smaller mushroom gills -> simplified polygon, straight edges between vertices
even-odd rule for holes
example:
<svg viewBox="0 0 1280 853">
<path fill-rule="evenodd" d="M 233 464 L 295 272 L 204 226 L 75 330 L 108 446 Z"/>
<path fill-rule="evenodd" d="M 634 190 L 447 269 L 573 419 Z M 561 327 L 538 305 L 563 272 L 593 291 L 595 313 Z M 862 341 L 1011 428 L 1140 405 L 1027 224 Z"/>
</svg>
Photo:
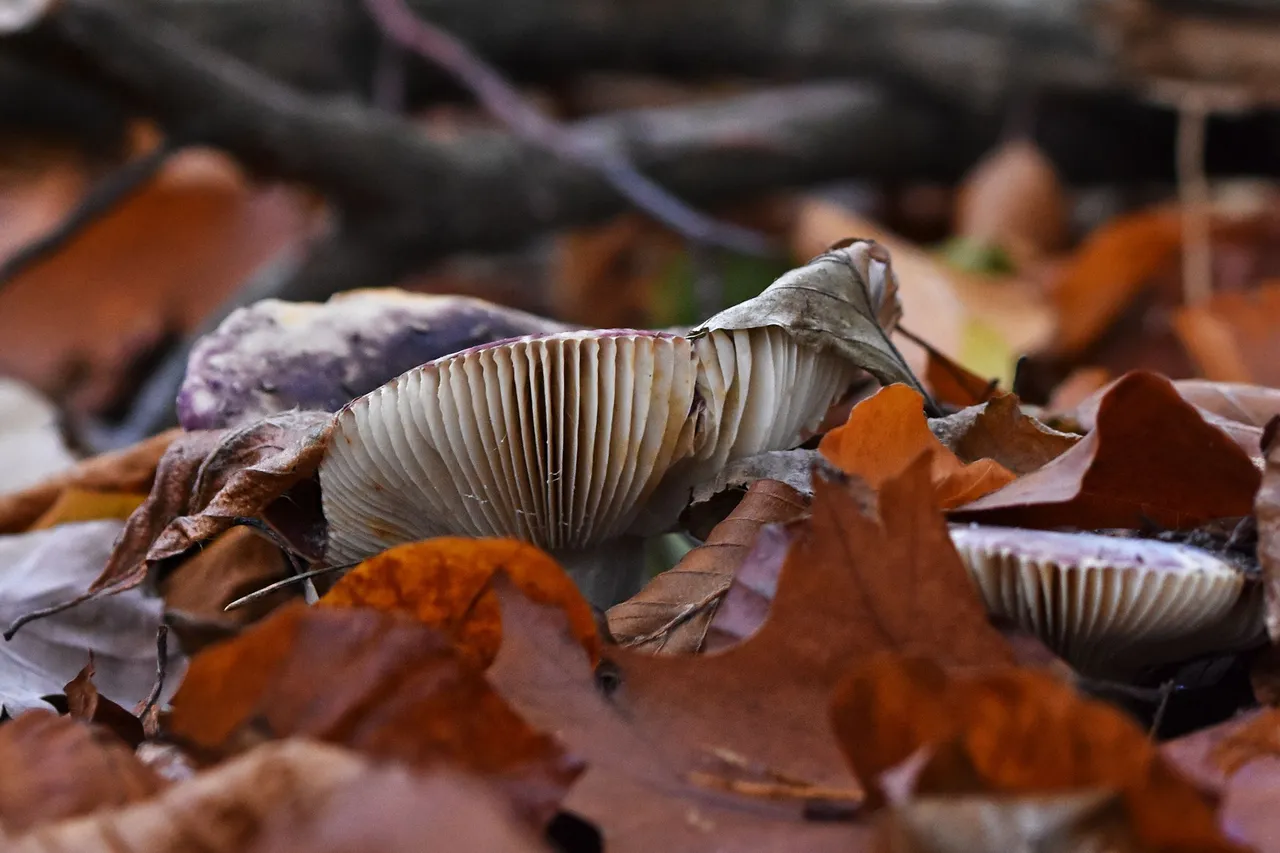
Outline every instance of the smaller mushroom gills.
<svg viewBox="0 0 1280 853">
<path fill-rule="evenodd" d="M 1083 533 L 1068 533 L 976 525 L 952 525 L 950 534 L 990 613 L 1007 618 L 1035 634 L 1080 672 L 1096 677 L 1124 678 L 1148 666 L 1243 648 L 1260 641 L 1264 633 L 1261 585 L 1246 578 L 1236 566 L 1200 548 L 1166 542 Z"/>
</svg>

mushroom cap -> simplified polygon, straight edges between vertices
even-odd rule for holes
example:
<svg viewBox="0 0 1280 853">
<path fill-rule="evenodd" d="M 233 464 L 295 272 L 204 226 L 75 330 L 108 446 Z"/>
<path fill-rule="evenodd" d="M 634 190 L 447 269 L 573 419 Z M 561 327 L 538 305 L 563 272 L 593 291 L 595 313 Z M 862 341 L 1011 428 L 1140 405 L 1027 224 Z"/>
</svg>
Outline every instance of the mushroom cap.
<svg viewBox="0 0 1280 853">
<path fill-rule="evenodd" d="M 419 294 L 387 288 L 358 290 L 337 294 L 326 303 L 292 303 L 268 298 L 233 312 L 214 331 L 198 340 L 192 352 L 177 403 L 180 425 L 189 430 L 238 426 L 272 414 L 293 409 L 335 411 L 359 395 L 366 394 L 409 369 L 464 348 L 521 335 L 561 332 L 571 326 L 470 297 Z"/>
<path fill-rule="evenodd" d="M 684 508 L 692 485 L 713 475 L 728 459 L 794 446 L 815 426 L 858 371 L 834 353 L 802 346 L 778 327 L 712 332 L 695 341 L 666 333 L 625 330 L 574 332 L 514 339 L 465 350 L 411 370 L 341 410 L 319 475 L 330 538 L 325 561 L 335 565 L 356 561 L 402 542 L 442 535 L 509 536 L 552 550 L 581 550 L 625 534 L 646 534 L 668 529 Z"/>
<path fill-rule="evenodd" d="M 1236 567 L 1206 551 L 1190 546 L 1151 540 L 976 525 L 952 525 L 950 534 L 990 613 L 1010 619 L 1035 634 L 1078 670 L 1092 675 L 1124 677 L 1148 665 L 1173 662 L 1204 654 L 1241 648 L 1258 641 L 1264 634 L 1261 584 L 1250 582 Z"/>
</svg>

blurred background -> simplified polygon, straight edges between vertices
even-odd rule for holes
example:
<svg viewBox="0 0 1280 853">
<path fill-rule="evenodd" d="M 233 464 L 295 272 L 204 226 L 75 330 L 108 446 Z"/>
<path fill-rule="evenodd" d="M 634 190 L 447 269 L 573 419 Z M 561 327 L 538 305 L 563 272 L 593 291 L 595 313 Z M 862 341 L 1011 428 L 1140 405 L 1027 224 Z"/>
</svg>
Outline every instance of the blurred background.
<svg viewBox="0 0 1280 853">
<path fill-rule="evenodd" d="M 889 246 L 902 287 L 908 359 L 939 390 L 946 360 L 1059 412 L 1126 370 L 1144 366 L 1172 376 L 1280 385 L 1280 109 L 1280 3 L 1263 0 L 186 0 L 10 0 L 0 14 L 0 374 L 21 382 L 0 394 L 0 428 L 13 433 L 53 418 L 81 453 L 128 444 L 174 423 L 173 403 L 192 341 L 240 306 L 265 297 L 317 301 L 354 288 L 394 286 L 424 292 L 468 294 L 584 326 L 643 327 L 690 324 L 747 297 L 844 237 L 872 237 Z"/>
</svg>

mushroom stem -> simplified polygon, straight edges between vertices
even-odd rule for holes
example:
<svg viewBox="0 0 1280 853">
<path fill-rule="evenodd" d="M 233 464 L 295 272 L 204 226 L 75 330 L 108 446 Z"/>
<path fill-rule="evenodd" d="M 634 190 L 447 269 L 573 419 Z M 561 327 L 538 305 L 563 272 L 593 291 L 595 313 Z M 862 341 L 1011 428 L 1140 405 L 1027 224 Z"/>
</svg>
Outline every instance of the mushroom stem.
<svg viewBox="0 0 1280 853">
<path fill-rule="evenodd" d="M 643 587 L 646 577 L 644 538 L 637 536 L 620 536 L 590 549 L 555 551 L 551 552 L 566 570 L 590 604 L 604 610 L 633 596 Z"/>
</svg>

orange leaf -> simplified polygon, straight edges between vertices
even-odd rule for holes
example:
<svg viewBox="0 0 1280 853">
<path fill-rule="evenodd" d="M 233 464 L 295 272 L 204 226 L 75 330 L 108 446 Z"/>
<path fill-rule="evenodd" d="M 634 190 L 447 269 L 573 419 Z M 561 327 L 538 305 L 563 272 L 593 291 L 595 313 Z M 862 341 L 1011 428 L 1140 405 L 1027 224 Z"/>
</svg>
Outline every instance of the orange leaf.
<svg viewBox="0 0 1280 853">
<path fill-rule="evenodd" d="M 368 607 L 387 612 L 403 612 L 447 633 L 462 654 L 484 669 L 492 662 L 501 643 L 501 619 L 498 601 L 491 586 L 495 573 L 504 571 L 522 593 L 536 603 L 558 606 L 566 612 L 573 633 L 595 661 L 600 657 L 600 643 L 592 610 L 567 574 L 548 554 L 529 544 L 509 539 L 475 539 L 459 537 L 443 537 L 396 546 L 362 562 L 340 580 L 319 602 L 322 607 Z"/>
<path fill-rule="evenodd" d="M 896 384 L 885 387 L 853 408 L 848 422 L 823 436 L 818 450 L 845 472 L 862 478 L 875 488 L 901 472 L 922 453 L 930 454 L 936 504 L 944 509 L 954 507 L 992 492 L 1015 479 L 1015 475 L 992 460 L 981 460 L 967 465 L 940 443 L 930 430 L 923 411 L 923 400 L 919 393 L 905 385 Z"/>
<path fill-rule="evenodd" d="M 841 747 L 855 772 L 867 786 L 923 749 L 928 751 L 914 783 L 917 794 L 1033 794 L 1101 787 L 1121 791 L 1131 827 L 1146 850 L 1237 850 L 1220 836 L 1212 810 L 1197 791 L 1169 767 L 1143 731 L 1121 712 L 1102 702 L 1084 699 L 1055 677 L 1032 670 L 1004 668 L 966 675 L 948 672 L 929 659 L 884 655 L 855 666 L 837 689 L 831 704 L 831 719 Z"/>
<path fill-rule="evenodd" d="M 937 401 L 963 407 L 983 404 L 993 397 L 1003 395 L 990 380 L 985 379 L 969 370 L 939 351 L 928 352 L 925 373 L 925 382 Z"/>
<path fill-rule="evenodd" d="M 31 526 L 31 530 L 45 529 L 66 523 L 104 519 L 126 519 L 147 497 L 146 493 L 130 492 L 105 492 L 71 487 L 62 492 L 51 506 Z"/>
<path fill-rule="evenodd" d="M 1280 385 L 1280 314 L 1280 281 L 1270 281 L 1248 292 L 1226 292 L 1217 294 L 1205 304 L 1181 308 L 1174 319 L 1174 327 L 1180 340 L 1205 377 L 1220 382 L 1254 383 L 1271 386 Z"/>
</svg>

